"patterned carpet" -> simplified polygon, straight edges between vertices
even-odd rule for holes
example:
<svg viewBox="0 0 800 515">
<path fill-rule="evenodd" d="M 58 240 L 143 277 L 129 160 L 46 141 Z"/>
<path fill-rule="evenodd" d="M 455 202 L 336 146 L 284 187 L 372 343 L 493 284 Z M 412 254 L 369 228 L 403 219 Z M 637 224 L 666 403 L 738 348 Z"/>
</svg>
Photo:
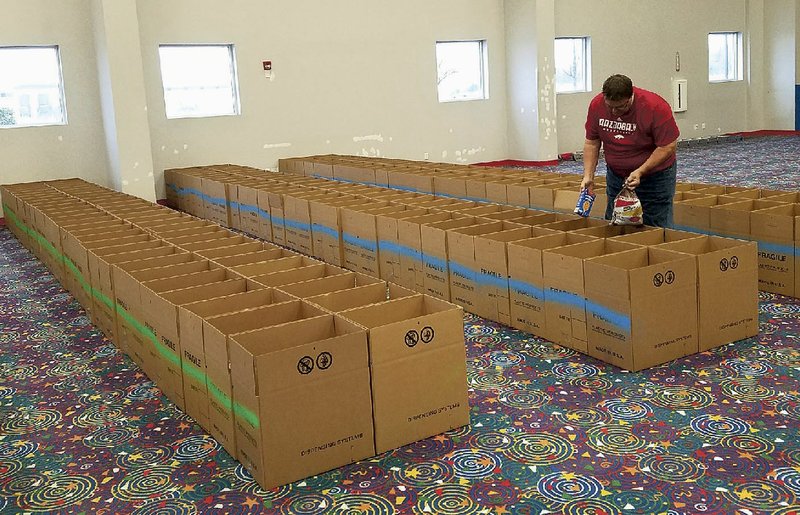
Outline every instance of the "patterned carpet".
<svg viewBox="0 0 800 515">
<path fill-rule="evenodd" d="M 718 144 L 711 140 L 704 140 L 680 145 L 678 151 L 678 182 L 698 182 L 751 187 L 788 190 L 800 190 L 800 134 L 791 136 L 749 137 L 734 137 L 720 138 Z M 556 167 L 544 167 L 545 169 L 562 172 L 583 173 L 582 162 L 564 161 Z M 601 160 L 598 166 L 598 175 L 605 174 L 605 163 Z"/>
<path fill-rule="evenodd" d="M 643 514 L 800 514 L 800 300 L 761 293 L 760 336 L 638 373 L 628 373 L 514 330 L 468 315 L 465 320 L 472 425 L 364 461 L 265 493 L 215 441 L 163 397 L 153 383 L 91 325 L 80 307 L 7 230 L 1 229 L 0 242 L 0 513 L 169 514 L 209 513 L 354 514 Z M 796 139 L 781 166 L 759 176 L 763 181 L 782 171 L 773 188 L 785 188 L 798 182 Z M 708 181 L 744 173 L 749 161 L 740 159 L 735 173 L 726 160 L 703 172 Z"/>
</svg>

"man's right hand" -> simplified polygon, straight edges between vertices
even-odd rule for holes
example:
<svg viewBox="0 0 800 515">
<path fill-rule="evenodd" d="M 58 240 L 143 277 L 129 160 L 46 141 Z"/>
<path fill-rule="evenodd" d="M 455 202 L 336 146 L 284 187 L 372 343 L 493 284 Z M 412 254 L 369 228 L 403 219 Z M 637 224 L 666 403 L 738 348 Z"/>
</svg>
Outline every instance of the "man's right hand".
<svg viewBox="0 0 800 515">
<path fill-rule="evenodd" d="M 582 180 L 581 185 L 581 190 L 587 189 L 590 195 L 594 194 L 593 188 L 594 190 L 594 180 L 589 178 L 584 177 Z"/>
</svg>

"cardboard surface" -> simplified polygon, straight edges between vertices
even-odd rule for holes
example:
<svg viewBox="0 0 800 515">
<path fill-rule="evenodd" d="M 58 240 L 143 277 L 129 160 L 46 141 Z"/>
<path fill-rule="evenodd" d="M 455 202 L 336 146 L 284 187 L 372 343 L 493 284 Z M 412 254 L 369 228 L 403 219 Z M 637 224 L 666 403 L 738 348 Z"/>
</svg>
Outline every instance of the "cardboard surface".
<svg viewBox="0 0 800 515">
<path fill-rule="evenodd" d="M 369 330 L 369 349 L 376 453 L 380 453 L 469 423 L 469 407 L 467 395 L 466 362 L 463 329 L 463 310 L 459 307 L 427 296 L 415 295 L 346 311 L 340 315 Z"/>
<path fill-rule="evenodd" d="M 283 294 L 247 281 L 245 291 L 215 298 L 183 304 L 178 307 L 179 338 L 182 355 L 184 398 L 186 412 L 202 425 L 204 429 L 211 432 L 209 413 L 209 398 L 213 395 L 220 396 L 219 389 L 212 384 L 210 393 L 207 383 L 206 361 L 203 340 L 203 319 L 215 316 L 273 304 L 291 299 Z M 224 401 L 218 400 L 218 404 L 224 404 Z"/>
<path fill-rule="evenodd" d="M 587 258 L 585 262 L 585 286 L 588 317 L 588 353 L 593 357 L 631 371 L 641 370 L 694 353 L 698 350 L 697 325 L 697 265 L 694 256 L 653 247 L 639 248 L 607 255 Z"/>
<path fill-rule="evenodd" d="M 321 315 L 230 336 L 230 352 L 237 448 L 237 457 L 263 488 L 272 488 L 360 460 L 375 455 L 373 437 L 369 361 L 366 333 L 364 329 L 333 315 Z"/>
<path fill-rule="evenodd" d="M 542 256 L 543 264 L 546 328 L 548 338 L 557 343 L 586 354 L 588 347 L 584 284 L 584 259 L 614 253 L 637 247 L 634 244 L 598 239 L 544 250 Z"/>
<path fill-rule="evenodd" d="M 758 284 L 757 247 L 756 243 L 718 237 L 702 236 L 698 238 L 685 239 L 663 244 L 657 247 L 695 256 L 697 263 L 698 333 L 698 350 L 702 352 L 732 342 L 757 335 L 759 331 L 758 314 Z"/>
</svg>

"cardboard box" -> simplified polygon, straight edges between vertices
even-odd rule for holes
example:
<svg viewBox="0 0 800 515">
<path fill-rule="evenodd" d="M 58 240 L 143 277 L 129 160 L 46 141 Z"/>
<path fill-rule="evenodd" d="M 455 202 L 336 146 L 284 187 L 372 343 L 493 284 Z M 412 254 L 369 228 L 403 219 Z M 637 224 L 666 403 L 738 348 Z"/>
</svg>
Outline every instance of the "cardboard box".
<svg viewBox="0 0 800 515">
<path fill-rule="evenodd" d="M 459 307 L 424 295 L 416 295 L 345 311 L 340 315 L 367 329 L 368 333 L 375 442 L 375 453 L 381 453 L 401 446 L 469 423 L 469 406 L 467 393 L 466 362 L 463 327 L 463 310 Z M 408 381 L 413 377 L 425 377 L 426 381 Z"/>
<path fill-rule="evenodd" d="M 775 202 L 767 200 L 749 200 L 740 200 L 723 204 L 719 204 L 710 208 L 709 218 L 710 224 L 710 230 L 712 234 L 743 239 L 749 239 L 751 235 L 751 229 L 750 224 L 751 212 L 756 210 L 785 205 L 779 202 Z"/>
<path fill-rule="evenodd" d="M 458 218 L 451 218 L 443 221 L 420 224 L 420 236 L 423 270 L 423 292 L 443 300 L 451 301 L 449 260 L 447 232 L 453 229 L 468 227 L 482 222 L 482 220 L 465 216 Z"/>
<path fill-rule="evenodd" d="M 595 240 L 544 250 L 542 257 L 545 288 L 545 306 L 546 328 L 548 338 L 554 342 L 582 353 L 587 353 L 587 328 L 584 283 L 584 261 L 589 258 L 618 252 L 639 247 L 632 244 L 610 240 Z"/>
<path fill-rule="evenodd" d="M 800 296 L 800 290 L 797 279 L 798 273 L 796 243 L 799 238 L 797 231 L 797 221 L 800 216 L 800 204 L 787 204 L 751 211 L 751 231 L 750 238 L 758 242 L 758 267 L 759 289 L 788 296 Z"/>
<path fill-rule="evenodd" d="M 453 198 L 463 199 L 467 197 L 466 184 L 467 175 L 456 173 L 448 173 L 434 176 L 434 191 L 437 196 L 441 196 Z"/>
<path fill-rule="evenodd" d="M 627 370 L 638 371 L 694 353 L 698 349 L 697 326 L 697 264 L 694 256 L 653 247 L 641 248 L 588 259 L 584 263 L 586 281 L 585 286 L 589 316 L 588 331 L 589 355 Z"/>
<path fill-rule="evenodd" d="M 416 292 L 388 282 L 388 287 L 384 286 L 383 282 L 371 284 L 359 285 L 345 289 L 321 294 L 304 298 L 306 302 L 313 304 L 331 313 L 339 313 L 351 309 L 414 295 Z"/>
<path fill-rule="evenodd" d="M 343 247 L 340 208 L 347 206 L 363 205 L 365 199 L 356 197 L 345 196 L 334 200 L 309 200 L 314 257 L 336 266 L 343 266 Z"/>
<path fill-rule="evenodd" d="M 208 263 L 204 261 L 195 261 L 190 253 L 182 252 L 160 257 L 114 264 L 112 266 L 112 279 L 114 287 L 115 307 L 117 314 L 117 327 L 115 332 L 118 343 L 140 367 L 145 368 L 145 337 L 142 333 L 145 329 L 143 315 L 141 308 L 140 287 L 141 281 L 163 277 L 169 277 L 208 269 Z M 150 376 L 155 379 L 155 375 Z"/>
<path fill-rule="evenodd" d="M 710 215 L 712 207 L 741 200 L 734 197 L 720 197 L 717 195 L 708 195 L 679 201 L 674 203 L 673 208 L 673 226 L 677 229 L 705 233 L 710 233 L 711 229 Z"/>
<path fill-rule="evenodd" d="M 152 333 L 149 356 L 155 367 L 159 386 L 168 398 L 181 408 L 185 409 L 182 367 L 182 351 L 180 347 L 179 332 L 178 305 L 240 292 L 245 289 L 245 280 L 229 274 L 224 270 L 218 269 L 170 278 L 158 279 L 141 283 L 140 294 L 145 323 Z"/>
<path fill-rule="evenodd" d="M 421 225 L 424 224 L 452 219 L 453 215 L 449 213 L 439 212 L 408 218 L 399 219 L 397 224 L 398 240 L 399 270 L 393 270 L 391 282 L 395 283 L 412 290 L 420 292 L 424 291 L 424 267 L 422 258 Z"/>
<path fill-rule="evenodd" d="M 759 326 L 757 246 L 755 242 L 750 242 L 718 237 L 702 236 L 697 238 L 679 240 L 657 246 L 657 248 L 680 252 L 695 256 L 697 263 L 698 333 L 698 350 L 702 352 L 732 342 L 758 335 Z"/>
<path fill-rule="evenodd" d="M 532 238 L 509 242 L 507 246 L 509 285 L 510 315 L 510 326 L 552 341 L 556 337 L 549 334 L 546 329 L 545 304 L 545 288 L 542 254 L 543 250 L 595 240 L 592 236 L 561 232 L 553 232 L 532 227 Z"/>
<path fill-rule="evenodd" d="M 486 196 L 488 201 L 504 205 L 509 204 L 508 189 L 509 187 L 513 187 L 521 182 L 519 178 L 500 178 L 486 183 Z M 524 207 L 528 207 L 526 204 Z"/>
<path fill-rule="evenodd" d="M 181 248 L 188 251 L 197 253 L 199 255 L 203 252 L 208 250 L 222 248 L 227 248 L 233 245 L 238 245 L 246 242 L 250 239 L 240 235 L 235 235 L 226 237 L 216 238 L 189 243 L 182 244 Z"/>
<path fill-rule="evenodd" d="M 93 323 L 104 332 L 108 338 L 113 340 L 115 324 L 115 309 L 113 293 L 113 288 L 103 292 L 103 283 L 110 284 L 110 269 L 107 264 L 101 265 L 102 256 L 124 254 L 131 252 L 153 251 L 144 255 L 151 257 L 166 255 L 174 251 L 169 248 L 160 240 L 148 240 L 142 242 L 87 249 L 87 269 L 88 273 L 86 279 L 89 285 L 92 302 L 91 318 Z M 104 279 L 101 274 L 107 274 Z"/>
<path fill-rule="evenodd" d="M 274 237 L 272 215 L 269 204 L 269 195 L 267 190 L 272 187 L 263 182 L 256 190 L 256 197 L 257 207 L 255 211 L 256 218 L 250 217 L 246 217 L 249 221 L 251 234 L 270 242 L 274 242 Z M 243 222 L 246 226 L 248 222 Z"/>
<path fill-rule="evenodd" d="M 550 211 L 554 211 L 554 205 L 556 192 L 570 187 L 568 181 L 558 180 L 546 179 L 543 184 L 537 185 L 529 188 L 530 207 Z"/>
<path fill-rule="evenodd" d="M 378 254 L 376 215 L 406 210 L 404 205 L 390 205 L 379 207 L 372 207 L 365 203 L 363 207 L 349 206 L 341 208 L 344 267 L 355 272 L 365 273 L 374 277 L 380 277 L 380 264 Z"/>
<path fill-rule="evenodd" d="M 84 235 L 80 241 L 65 230 L 62 234 L 62 246 L 66 275 L 66 287 L 84 308 L 91 318 L 93 305 L 89 271 L 87 249 L 99 248 L 119 244 L 140 243 L 149 239 L 149 235 L 142 233 L 128 232 L 129 236 L 122 236 L 110 239 L 94 239 L 104 237 L 100 234 Z M 121 235 L 126 233 L 118 233 Z"/>
<path fill-rule="evenodd" d="M 284 196 L 284 220 L 286 235 L 286 246 L 292 249 L 307 255 L 314 255 L 313 243 L 311 227 L 311 215 L 308 201 L 315 200 L 322 202 L 336 197 L 327 192 L 310 190 L 302 194 L 296 193 Z"/>
<path fill-rule="evenodd" d="M 476 314 L 478 283 L 480 278 L 488 280 L 489 276 L 485 274 L 479 275 L 475 257 L 475 241 L 479 236 L 511 229 L 518 229 L 524 227 L 499 221 L 488 221 L 490 222 L 474 224 L 468 227 L 458 227 L 446 230 L 447 246 L 447 259 L 449 271 L 449 277 L 450 295 L 452 302 L 461 306 L 467 311 Z M 526 235 L 530 235 L 529 231 Z"/>
<path fill-rule="evenodd" d="M 297 298 L 304 299 L 327 293 L 373 284 L 379 284 L 386 289 L 386 282 L 366 275 L 342 270 L 343 273 L 339 273 L 283 285 L 276 287 L 281 291 Z"/>
<path fill-rule="evenodd" d="M 208 385 L 206 362 L 203 339 L 203 319 L 286 301 L 293 299 L 280 292 L 276 292 L 269 288 L 264 288 L 249 281 L 245 281 L 245 289 L 241 292 L 205 300 L 196 301 L 178 306 L 179 340 L 182 353 L 182 368 L 185 408 L 187 413 L 210 433 L 212 429 L 209 413 L 210 397 L 214 397 L 216 405 L 230 408 L 232 399 L 223 395 L 222 390 L 213 383 Z"/>
<path fill-rule="evenodd" d="M 228 246 L 193 251 L 198 255 L 207 259 L 214 260 L 239 255 L 247 254 L 265 250 L 280 249 L 257 240 L 244 239 L 244 241 Z"/>
<path fill-rule="evenodd" d="M 534 214 L 542 214 L 538 211 L 517 207 L 507 207 L 503 206 L 502 210 L 484 215 L 481 216 L 490 220 L 505 221 L 513 219 L 520 218 Z"/>
<path fill-rule="evenodd" d="M 230 200 L 226 186 L 227 176 L 224 174 L 214 174 L 201 178 L 202 192 L 204 196 L 204 218 L 212 221 L 226 227 L 231 226 L 231 219 Z"/>
<path fill-rule="evenodd" d="M 295 283 L 314 279 L 318 279 L 335 275 L 345 274 L 347 270 L 322 263 L 311 263 L 307 265 L 281 271 L 277 271 L 252 277 L 253 281 L 257 282 L 266 286 L 277 287 Z"/>
<path fill-rule="evenodd" d="M 116 252 L 112 254 L 89 252 L 89 271 L 92 285 L 99 293 L 99 299 L 95 299 L 96 312 L 98 327 L 122 350 L 127 353 L 127 349 L 123 347 L 117 332 L 117 311 L 113 285 L 112 268 L 113 264 L 166 256 L 175 253 L 177 249 L 159 240 L 141 243 L 138 249 L 129 249 L 123 252 Z M 109 251 L 118 249 L 111 247 Z"/>
<path fill-rule="evenodd" d="M 206 242 L 217 239 L 226 239 L 235 234 L 223 229 L 222 230 L 206 233 L 200 233 L 192 235 L 188 235 L 179 237 L 161 237 L 166 241 L 172 244 L 180 247 L 199 242 Z"/>
<path fill-rule="evenodd" d="M 650 227 L 649 230 L 642 231 L 624 232 L 617 236 L 611 236 L 610 239 L 648 246 L 688 239 L 702 238 L 702 235 L 694 232 L 670 229 Z M 626 227 L 624 226 L 613 226 L 616 227 Z"/>
<path fill-rule="evenodd" d="M 259 206 L 267 205 L 269 210 L 271 225 L 271 229 L 272 239 L 267 240 L 281 246 L 287 246 L 286 241 L 285 213 L 284 200 L 285 195 L 302 194 L 305 190 L 289 186 L 283 186 L 270 189 L 263 193 L 267 198 L 262 200 L 262 192 L 259 192 Z"/>
<path fill-rule="evenodd" d="M 273 253 L 273 258 L 267 261 L 262 260 L 255 262 L 233 266 L 229 266 L 230 259 L 224 260 L 222 264 L 238 274 L 247 277 L 254 277 L 276 272 L 314 265 L 319 265 L 323 263 L 306 256 L 297 255 L 284 257 L 275 257 Z M 272 253 L 275 251 L 261 251 Z"/>
<path fill-rule="evenodd" d="M 257 330 L 235 334 L 230 336 L 230 353 L 238 459 L 263 488 L 270 489 L 375 455 L 373 435 L 369 361 L 366 330 L 335 315 L 322 315 Z"/>
<path fill-rule="evenodd" d="M 602 227 L 610 225 L 608 221 L 591 218 L 585 218 L 575 215 L 565 214 L 556 214 L 557 220 L 549 223 L 540 224 L 539 227 L 561 231 L 574 231 L 587 228 L 596 227 Z"/>
<path fill-rule="evenodd" d="M 506 189 L 507 203 L 512 206 L 527 208 L 531 207 L 530 194 L 530 189 L 537 186 L 544 184 L 543 180 L 536 179 L 530 180 L 518 179 L 518 182 L 507 184 Z"/>
<path fill-rule="evenodd" d="M 532 228 L 527 226 L 508 229 L 492 233 L 475 235 L 474 242 L 474 257 L 476 276 L 475 314 L 488 319 L 507 325 L 511 325 L 508 258 L 507 248 L 509 243 L 530 238 L 532 234 Z"/>
<path fill-rule="evenodd" d="M 169 276 L 146 280 L 140 282 L 138 317 L 142 327 L 134 336 L 142 351 L 143 363 L 143 368 L 168 397 L 173 396 L 177 397 L 176 404 L 182 407 L 182 386 L 180 393 L 176 393 L 168 381 L 170 375 L 166 369 L 166 362 L 172 362 L 179 370 L 180 364 L 180 356 L 175 353 L 177 344 L 174 339 L 162 340 L 161 329 L 172 334 L 174 327 L 157 328 L 154 324 L 159 318 L 151 306 L 158 301 L 152 298 L 160 293 L 176 289 L 208 284 L 214 282 L 218 282 L 226 279 L 226 271 L 222 269 L 210 270 L 206 261 L 206 268 L 197 271 L 186 273 L 179 271 L 177 275 L 173 277 Z"/>
<path fill-rule="evenodd" d="M 258 186 L 264 182 L 260 180 L 246 180 L 236 184 L 236 193 L 238 205 L 239 219 L 240 229 L 244 232 L 251 235 L 258 235 L 259 231 L 260 218 L 258 202 Z"/>
<path fill-rule="evenodd" d="M 663 235 L 663 229 L 650 226 L 611 225 L 608 223 L 592 227 L 588 227 L 571 231 L 577 234 L 583 234 L 600 238 L 608 238 L 619 237 L 625 235 L 638 234 L 652 232 L 656 234 L 652 238 L 658 239 L 657 235 Z M 645 240 L 649 237 L 644 236 Z"/>
<path fill-rule="evenodd" d="M 326 314 L 318 308 L 296 300 L 282 302 L 238 312 L 206 318 L 203 322 L 203 338 L 208 388 L 215 390 L 209 397 L 209 406 L 210 434 L 233 456 L 238 456 L 236 443 L 232 401 L 228 402 L 232 397 L 232 387 L 230 370 L 229 335 L 284 323 L 302 318 L 306 318 Z"/>
<path fill-rule="evenodd" d="M 248 265 L 276 260 L 276 259 L 292 257 L 300 257 L 300 255 L 286 249 L 278 247 L 270 246 L 270 248 L 266 248 L 250 252 L 221 257 L 215 257 L 209 258 L 221 266 L 229 268 L 235 268 L 239 266 Z"/>
<path fill-rule="evenodd" d="M 392 282 L 399 282 L 401 274 L 401 255 L 407 250 L 400 246 L 398 227 L 400 220 L 410 219 L 427 214 L 428 210 L 424 208 L 413 208 L 409 207 L 404 210 L 377 215 L 376 220 L 378 247 L 378 253 L 380 261 L 379 268 L 381 279 Z"/>
<path fill-rule="evenodd" d="M 390 188 L 405 191 L 414 192 L 433 193 L 434 189 L 434 176 L 414 169 L 409 169 L 405 170 L 401 169 L 399 170 L 392 170 L 388 172 L 388 180 Z"/>
</svg>

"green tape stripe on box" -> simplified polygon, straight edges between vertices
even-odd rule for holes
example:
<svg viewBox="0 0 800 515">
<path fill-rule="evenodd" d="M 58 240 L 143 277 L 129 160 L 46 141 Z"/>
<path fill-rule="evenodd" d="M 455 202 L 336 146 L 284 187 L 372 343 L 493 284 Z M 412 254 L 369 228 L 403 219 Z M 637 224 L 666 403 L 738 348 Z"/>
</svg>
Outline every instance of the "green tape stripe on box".
<svg viewBox="0 0 800 515">
<path fill-rule="evenodd" d="M 234 412 L 240 416 L 252 426 L 259 429 L 259 419 L 256 413 L 255 413 L 246 407 L 240 404 L 241 403 L 234 402 Z"/>
<path fill-rule="evenodd" d="M 188 372 L 196 380 L 207 385 L 208 391 L 224 406 L 231 410 L 234 405 L 230 397 L 221 390 L 199 369 L 183 365 L 176 354 L 170 349 L 159 342 L 153 332 L 129 313 L 120 305 L 115 303 L 104 294 L 87 283 L 78 269 L 72 261 L 57 250 L 49 241 L 36 231 L 26 226 L 4 202 L 3 209 L 5 216 L 21 230 L 36 240 L 51 252 L 56 259 L 62 260 L 65 264 L 66 268 L 70 270 L 84 289 L 112 309 L 128 323 L 131 327 L 153 343 L 158 351 L 173 364 Z M 258 428 L 260 424 L 257 415 L 247 408 L 236 403 L 237 412 L 251 425 Z"/>
</svg>

